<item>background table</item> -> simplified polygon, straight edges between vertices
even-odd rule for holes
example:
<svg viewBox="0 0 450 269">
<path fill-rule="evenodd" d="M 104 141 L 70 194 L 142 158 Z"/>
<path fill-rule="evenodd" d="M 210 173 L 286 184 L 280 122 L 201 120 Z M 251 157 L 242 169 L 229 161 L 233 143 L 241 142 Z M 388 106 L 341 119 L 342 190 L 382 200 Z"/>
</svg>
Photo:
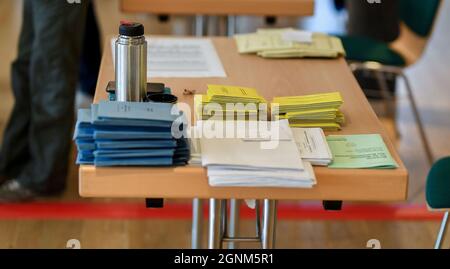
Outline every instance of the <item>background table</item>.
<svg viewBox="0 0 450 269">
<path fill-rule="evenodd" d="M 188 15 L 192 14 L 211 15 L 263 15 L 308 16 L 313 14 L 314 10 L 314 0 L 121 0 L 121 9 L 125 12 L 141 12 L 159 14 L 181 14 Z"/>
<path fill-rule="evenodd" d="M 318 183 L 313 189 L 259 188 L 214 188 L 209 186 L 204 168 L 196 167 L 150 168 L 122 167 L 106 167 L 98 168 L 87 165 L 80 166 L 79 175 L 79 193 L 84 197 L 124 198 L 171 198 L 234 199 L 266 199 L 266 201 L 285 200 L 370 201 L 376 202 L 405 200 L 407 196 L 408 174 L 394 147 L 343 58 L 335 59 L 304 59 L 270 60 L 251 55 L 239 55 L 233 39 L 219 37 L 212 39 L 227 74 L 227 78 L 154 78 L 152 82 L 162 82 L 172 88 L 173 93 L 179 97 L 179 101 L 186 103 L 193 107 L 193 96 L 182 95 L 185 89 L 202 93 L 206 92 L 207 84 L 221 84 L 245 86 L 256 88 L 269 102 L 275 96 L 301 95 L 322 92 L 339 91 L 345 100 L 342 109 L 346 117 L 347 122 L 342 131 L 327 134 L 381 134 L 389 150 L 399 165 L 399 169 L 389 170 L 357 169 L 337 170 L 320 167 L 314 168 Z M 105 89 L 109 81 L 114 80 L 114 70 L 110 44 L 106 41 L 95 98 L 95 102 L 108 98 Z M 213 200 L 214 208 L 212 213 L 218 213 L 223 204 Z M 274 204 L 266 203 L 273 208 Z"/>
</svg>

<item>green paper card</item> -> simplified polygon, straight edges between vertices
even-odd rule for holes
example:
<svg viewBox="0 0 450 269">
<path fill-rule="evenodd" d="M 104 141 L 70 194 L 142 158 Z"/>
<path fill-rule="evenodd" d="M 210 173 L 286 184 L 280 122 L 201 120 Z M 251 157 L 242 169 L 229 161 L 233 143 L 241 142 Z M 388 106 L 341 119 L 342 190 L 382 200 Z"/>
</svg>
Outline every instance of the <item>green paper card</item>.
<svg viewBox="0 0 450 269">
<path fill-rule="evenodd" d="M 377 134 L 371 134 L 369 135 L 332 135 L 327 137 L 327 141 L 331 150 L 333 157 L 333 162 L 327 167 L 335 169 L 393 169 L 398 168 L 398 165 L 392 157 L 381 136 Z"/>
</svg>

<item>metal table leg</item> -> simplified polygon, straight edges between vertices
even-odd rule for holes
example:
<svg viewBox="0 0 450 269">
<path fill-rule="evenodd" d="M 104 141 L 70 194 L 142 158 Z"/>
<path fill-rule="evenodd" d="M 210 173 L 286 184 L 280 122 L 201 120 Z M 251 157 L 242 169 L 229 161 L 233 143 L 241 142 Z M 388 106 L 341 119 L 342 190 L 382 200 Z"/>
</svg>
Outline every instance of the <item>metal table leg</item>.
<svg viewBox="0 0 450 269">
<path fill-rule="evenodd" d="M 234 36 L 236 29 L 236 16 L 228 15 L 227 18 L 227 34 L 229 37 Z"/>
<path fill-rule="evenodd" d="M 192 223 L 192 228 L 191 235 L 192 239 L 191 244 L 192 249 L 198 249 L 202 248 L 202 234 L 203 228 L 202 230 L 203 224 L 203 201 L 200 199 L 195 198 L 197 199 L 193 199 L 193 203 L 192 206 L 193 210 Z"/>
<path fill-rule="evenodd" d="M 205 30 L 205 16 L 201 15 L 196 15 L 195 18 L 195 35 L 199 37 L 200 37 L 204 36 Z"/>
<path fill-rule="evenodd" d="M 222 247 L 223 229 L 223 208 L 225 204 L 223 200 L 215 199 L 209 199 L 209 228 L 208 249 L 219 249 Z"/>
<path fill-rule="evenodd" d="M 262 244 L 262 248 L 265 249 L 273 249 L 275 246 L 276 218 L 277 220 L 277 201 L 275 200 L 271 200 L 265 199 L 264 201 L 263 212 L 263 223 Z"/>
<path fill-rule="evenodd" d="M 238 235 L 239 222 L 240 208 L 240 200 L 232 199 L 230 201 L 230 216 L 228 230 L 228 236 L 231 237 L 237 237 Z M 229 249 L 233 249 L 237 248 L 237 243 L 231 242 L 227 245 Z"/>
</svg>

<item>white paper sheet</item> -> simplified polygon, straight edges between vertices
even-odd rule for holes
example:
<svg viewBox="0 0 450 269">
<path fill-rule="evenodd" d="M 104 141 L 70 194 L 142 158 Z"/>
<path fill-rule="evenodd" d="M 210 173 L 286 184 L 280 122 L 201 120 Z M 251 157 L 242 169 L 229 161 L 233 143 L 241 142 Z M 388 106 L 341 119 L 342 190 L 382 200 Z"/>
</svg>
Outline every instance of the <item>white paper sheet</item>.
<svg viewBox="0 0 450 269">
<path fill-rule="evenodd" d="M 230 166 L 236 169 L 250 167 L 251 168 L 280 170 L 283 169 L 301 171 L 305 169 L 298 150 L 294 141 L 277 141 L 277 146 L 270 149 L 265 149 L 261 146 L 261 142 L 248 142 L 241 139 L 203 139 L 200 140 L 202 152 L 202 166 L 220 166 L 225 167 Z"/>
<path fill-rule="evenodd" d="M 146 38 L 148 43 L 147 78 L 164 77 L 182 77 L 186 78 L 203 77 L 227 77 L 220 59 L 210 39 L 182 38 L 157 38 L 147 36 Z M 114 51 L 116 38 L 112 38 L 111 42 L 113 54 L 113 59 L 115 58 Z"/>
<path fill-rule="evenodd" d="M 273 140 L 284 141 L 284 140 L 288 141 L 293 140 L 294 136 L 289 126 L 289 120 L 284 119 L 279 121 L 227 121 L 205 120 L 199 120 L 194 127 L 197 137 L 210 137 L 213 135 L 218 135 L 215 137 L 228 137 L 239 138 L 248 141 L 269 141 Z"/>
<path fill-rule="evenodd" d="M 312 32 L 300 30 L 289 30 L 284 32 L 283 31 L 282 36 L 283 40 L 292 42 L 307 43 L 312 43 L 313 41 L 313 39 Z"/>
<path fill-rule="evenodd" d="M 296 143 L 298 147 L 302 159 L 310 162 L 314 165 L 321 166 L 327 166 L 332 160 L 332 154 L 327 142 L 324 132 L 321 128 L 292 128 L 292 132 Z"/>
</svg>

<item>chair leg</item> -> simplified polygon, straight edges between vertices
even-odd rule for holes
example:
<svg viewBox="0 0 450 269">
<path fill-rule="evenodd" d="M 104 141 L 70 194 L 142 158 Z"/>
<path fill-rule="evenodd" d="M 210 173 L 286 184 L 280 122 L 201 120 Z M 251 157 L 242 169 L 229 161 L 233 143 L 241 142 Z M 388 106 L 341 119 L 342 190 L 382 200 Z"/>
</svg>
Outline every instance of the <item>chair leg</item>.
<svg viewBox="0 0 450 269">
<path fill-rule="evenodd" d="M 407 92 L 411 105 L 413 112 L 414 117 L 418 128 L 420 137 L 426 154 L 427 160 L 430 166 L 432 166 L 434 159 L 426 134 L 415 100 L 412 90 L 410 82 L 408 78 L 405 74 L 401 68 L 389 66 L 385 66 L 378 63 L 368 62 L 366 63 L 351 63 L 350 67 L 353 72 L 357 70 L 367 70 L 376 71 L 377 73 L 382 72 L 393 73 L 401 77 L 405 82 Z"/>
<path fill-rule="evenodd" d="M 383 72 L 379 71 L 375 71 L 375 75 L 379 86 L 381 91 L 381 94 L 384 100 L 385 104 L 385 109 L 389 118 L 394 118 L 394 101 L 392 95 L 389 91 L 389 88 L 386 82 L 386 80 Z"/>
<path fill-rule="evenodd" d="M 444 242 L 448 226 L 449 212 L 446 212 L 443 218 L 440 229 L 438 235 L 435 245 L 435 249 L 441 249 Z"/>
<path fill-rule="evenodd" d="M 411 85 L 408 78 L 403 71 L 398 73 L 403 79 L 405 83 L 408 96 L 408 97 L 410 101 L 413 113 L 419 132 L 420 137 L 426 154 L 427 160 L 430 166 L 432 166 L 434 159 L 431 148 L 428 141 L 424 127 L 422 122 L 414 96 L 412 90 Z"/>
</svg>

